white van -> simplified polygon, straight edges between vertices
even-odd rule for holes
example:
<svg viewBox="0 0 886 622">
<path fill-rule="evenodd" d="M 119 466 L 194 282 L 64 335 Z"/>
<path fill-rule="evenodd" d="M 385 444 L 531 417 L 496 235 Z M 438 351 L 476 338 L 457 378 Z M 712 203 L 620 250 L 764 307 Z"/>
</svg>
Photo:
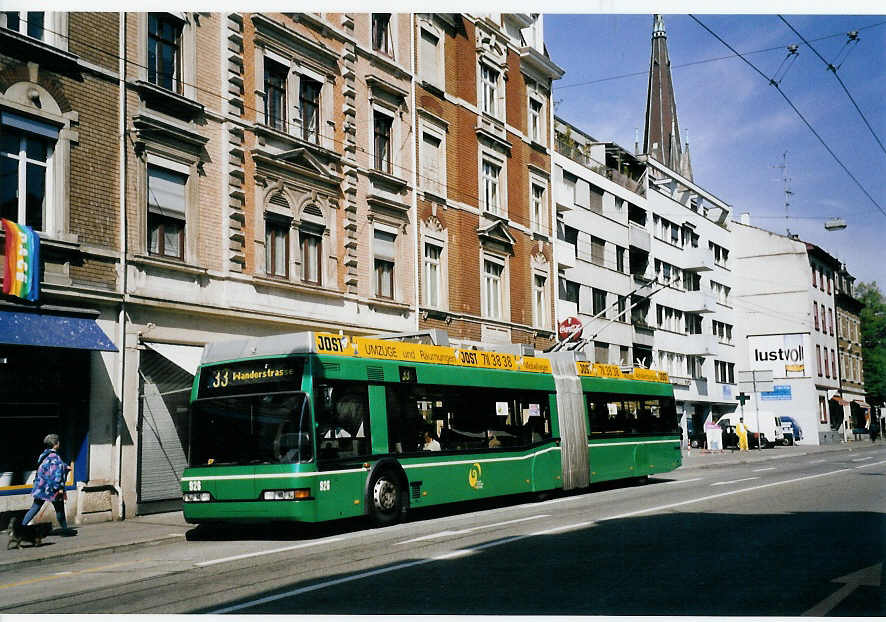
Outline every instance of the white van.
<svg viewBox="0 0 886 622">
<path fill-rule="evenodd" d="M 764 438 L 764 447 L 768 444 L 785 444 L 785 438 L 782 423 L 779 417 L 770 411 L 765 411 L 761 410 L 759 413 L 759 419 L 761 431 Z M 743 416 L 744 422 L 749 432 L 753 433 L 757 432 L 757 412 L 754 410 L 747 411 L 742 415 L 739 411 L 723 415 L 717 422 L 721 427 L 727 426 L 734 427 L 738 424 L 740 418 Z"/>
</svg>

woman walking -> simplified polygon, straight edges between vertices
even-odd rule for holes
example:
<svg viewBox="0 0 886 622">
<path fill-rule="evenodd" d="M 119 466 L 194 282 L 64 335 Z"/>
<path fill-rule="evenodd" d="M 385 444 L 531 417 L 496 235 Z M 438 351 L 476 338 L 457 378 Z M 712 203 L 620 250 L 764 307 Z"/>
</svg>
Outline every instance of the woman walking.
<svg viewBox="0 0 886 622">
<path fill-rule="evenodd" d="M 48 434 L 44 439 L 45 448 L 38 459 L 38 468 L 35 475 L 34 485 L 31 493 L 34 498 L 34 502 L 22 521 L 22 525 L 27 525 L 39 511 L 46 501 L 52 501 L 61 530 L 59 533 L 64 536 L 76 535 L 77 531 L 67 527 L 64 503 L 66 497 L 65 484 L 69 467 L 57 453 L 60 443 L 58 434 Z"/>
</svg>

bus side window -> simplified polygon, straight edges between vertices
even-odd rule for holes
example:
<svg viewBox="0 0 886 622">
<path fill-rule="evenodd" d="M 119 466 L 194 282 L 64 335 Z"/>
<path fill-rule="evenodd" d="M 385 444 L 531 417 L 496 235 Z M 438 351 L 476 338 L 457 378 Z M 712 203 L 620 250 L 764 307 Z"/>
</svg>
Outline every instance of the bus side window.
<svg viewBox="0 0 886 622">
<path fill-rule="evenodd" d="M 367 383 L 347 381 L 331 381 L 315 385 L 316 405 L 316 418 L 318 433 L 318 444 L 321 459 L 332 459 L 368 455 L 370 451 L 370 441 L 368 387 Z"/>
</svg>

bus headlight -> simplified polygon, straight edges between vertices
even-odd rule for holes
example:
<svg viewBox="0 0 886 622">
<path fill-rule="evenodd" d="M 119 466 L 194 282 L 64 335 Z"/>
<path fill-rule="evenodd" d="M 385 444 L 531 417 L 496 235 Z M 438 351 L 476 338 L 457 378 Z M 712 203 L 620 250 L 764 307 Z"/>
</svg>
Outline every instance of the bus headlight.
<svg viewBox="0 0 886 622">
<path fill-rule="evenodd" d="M 310 498 L 310 488 L 304 488 L 302 489 L 290 489 L 268 490 L 263 491 L 261 499 L 270 501 L 289 500 L 301 500 Z"/>
<path fill-rule="evenodd" d="M 183 502 L 207 502 L 211 501 L 211 493 L 204 491 L 202 492 L 187 492 L 183 493 Z"/>
</svg>

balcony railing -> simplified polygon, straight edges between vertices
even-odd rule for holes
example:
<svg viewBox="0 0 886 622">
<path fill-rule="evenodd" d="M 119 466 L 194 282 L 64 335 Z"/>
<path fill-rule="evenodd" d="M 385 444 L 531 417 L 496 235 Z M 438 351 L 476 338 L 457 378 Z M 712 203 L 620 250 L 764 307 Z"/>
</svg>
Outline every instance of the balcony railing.
<svg viewBox="0 0 886 622">
<path fill-rule="evenodd" d="M 610 167 L 592 158 L 587 154 L 582 152 L 577 143 L 566 141 L 562 135 L 558 134 L 555 144 L 556 151 L 602 176 L 638 195 L 645 196 L 645 187 L 640 180 L 636 180 L 614 168 Z"/>
</svg>

